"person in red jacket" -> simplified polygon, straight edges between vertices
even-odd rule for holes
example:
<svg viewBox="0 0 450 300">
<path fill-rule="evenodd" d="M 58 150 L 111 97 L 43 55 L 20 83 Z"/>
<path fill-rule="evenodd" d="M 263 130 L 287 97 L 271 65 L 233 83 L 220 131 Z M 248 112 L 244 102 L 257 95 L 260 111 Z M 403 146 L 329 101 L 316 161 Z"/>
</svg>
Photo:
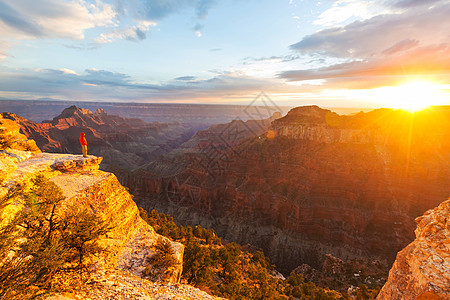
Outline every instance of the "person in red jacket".
<svg viewBox="0 0 450 300">
<path fill-rule="evenodd" d="M 80 134 L 80 143 L 82 147 L 82 149 L 83 157 L 87 157 L 87 142 L 85 137 L 85 133 L 83 132 L 81 133 Z"/>
</svg>

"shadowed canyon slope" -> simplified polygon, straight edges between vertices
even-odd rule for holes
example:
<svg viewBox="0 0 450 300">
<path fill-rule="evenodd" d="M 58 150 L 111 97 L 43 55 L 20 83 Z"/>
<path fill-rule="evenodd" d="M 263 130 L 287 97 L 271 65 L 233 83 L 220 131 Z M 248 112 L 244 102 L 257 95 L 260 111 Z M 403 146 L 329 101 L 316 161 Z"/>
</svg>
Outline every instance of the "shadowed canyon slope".
<svg viewBox="0 0 450 300">
<path fill-rule="evenodd" d="M 317 268 L 323 263 L 325 254 L 329 253 L 340 258 L 380 259 L 392 263 L 397 252 L 413 240 L 414 218 L 450 196 L 450 143 L 450 107 L 436 107 L 415 114 L 385 109 L 349 116 L 341 116 L 316 106 L 293 108 L 286 116 L 272 122 L 271 128 L 264 133 L 256 132 L 241 140 L 236 137 L 249 128 L 235 121 L 226 125 L 227 130 L 199 132 L 190 142 L 153 163 L 132 173 L 118 173 L 119 180 L 132 191 L 138 204 L 147 209 L 155 208 L 174 216 L 180 223 L 214 228 L 219 235 L 227 239 L 259 246 L 286 273 L 305 262 Z"/>
</svg>

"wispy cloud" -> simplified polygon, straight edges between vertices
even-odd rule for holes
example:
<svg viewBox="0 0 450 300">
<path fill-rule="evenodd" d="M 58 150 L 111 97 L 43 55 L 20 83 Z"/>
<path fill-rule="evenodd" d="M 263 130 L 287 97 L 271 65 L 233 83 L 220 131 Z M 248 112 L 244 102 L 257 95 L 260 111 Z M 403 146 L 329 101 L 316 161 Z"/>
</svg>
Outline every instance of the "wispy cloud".
<svg viewBox="0 0 450 300">
<path fill-rule="evenodd" d="M 237 98 L 257 94 L 262 90 L 272 93 L 282 93 L 310 92 L 317 88 L 317 84 L 294 85 L 286 84 L 281 80 L 268 78 L 254 78 L 243 73 L 223 72 L 207 79 L 200 79 L 195 76 L 186 76 L 178 77 L 171 81 L 159 83 L 138 82 L 127 74 L 94 69 L 88 69 L 81 73 L 77 73 L 69 69 L 56 70 L 52 69 L 7 69 L 0 74 L 0 97 L 7 97 L 11 95 L 25 99 L 35 99 L 45 97 L 56 99 L 87 100 L 132 101 L 154 101 L 158 102 L 171 101 L 193 101 L 197 100 L 218 102 L 225 98 Z"/>
<path fill-rule="evenodd" d="M 332 7 L 322 13 L 314 22 L 315 25 L 330 26 L 340 24 L 352 18 L 367 19 L 373 17 L 377 15 L 384 14 L 390 12 L 390 8 L 388 6 L 384 5 L 383 1 L 369 0 L 371 1 L 349 0 L 338 0 L 333 3 Z"/>
<path fill-rule="evenodd" d="M 131 41 L 138 41 L 143 40 L 147 38 L 147 33 L 151 31 L 151 27 L 158 25 L 154 22 L 148 21 L 140 21 L 138 25 L 134 26 L 128 26 L 124 28 L 111 30 L 105 33 L 100 34 L 100 36 L 94 40 L 96 42 L 100 44 L 110 43 L 118 39 L 123 39 Z"/>
</svg>

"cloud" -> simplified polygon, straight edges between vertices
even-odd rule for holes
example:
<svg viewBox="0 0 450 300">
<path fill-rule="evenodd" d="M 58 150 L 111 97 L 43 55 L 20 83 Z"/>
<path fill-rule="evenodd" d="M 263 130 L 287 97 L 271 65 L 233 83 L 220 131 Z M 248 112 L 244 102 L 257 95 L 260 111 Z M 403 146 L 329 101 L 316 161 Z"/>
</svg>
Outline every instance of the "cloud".
<svg viewBox="0 0 450 300">
<path fill-rule="evenodd" d="M 202 35 L 202 30 L 204 26 L 197 21 L 206 19 L 212 7 L 216 4 L 216 0 L 141 0 L 134 10 L 138 12 L 139 18 L 151 21 L 159 21 L 170 15 L 186 10 L 191 9 L 193 10 L 197 23 L 193 26 L 193 30 L 200 38 Z M 118 7 L 119 11 L 124 11 L 123 7 L 124 3 L 121 1 Z"/>
<path fill-rule="evenodd" d="M 98 0 L 93 3 L 89 3 L 82 0 L 70 2 L 51 0 L 30 1 L 24 0 L 19 0 L 11 1 L 7 5 L 4 0 L 0 0 L 0 34 L 5 37 L 20 38 L 40 38 L 44 37 L 51 38 L 83 39 L 85 30 L 98 26 L 113 25 L 116 14 L 112 6 L 104 3 Z"/>
<path fill-rule="evenodd" d="M 369 1 L 351 0 L 339 0 L 334 2 L 331 8 L 323 12 L 313 23 L 317 25 L 327 26 L 339 24 L 348 20 L 353 17 L 358 18 L 367 19 L 380 14 L 386 13 L 390 10 L 387 6 L 383 5 L 383 1 L 377 1 L 373 0 Z"/>
<path fill-rule="evenodd" d="M 202 24 L 197 23 L 193 28 L 193 29 L 198 37 L 201 37 L 202 35 L 202 31 L 204 27 Z"/>
<path fill-rule="evenodd" d="M 437 5 L 426 10 L 418 9 L 411 9 L 401 14 L 388 14 L 376 16 L 367 20 L 353 22 L 345 26 L 335 27 L 325 29 L 311 35 L 306 36 L 299 42 L 290 46 L 291 49 L 304 54 L 311 53 L 318 53 L 329 56 L 349 58 L 364 58 L 376 55 L 389 48 L 406 39 L 419 41 L 421 45 L 439 44 L 445 42 L 449 42 L 448 32 L 450 31 L 450 3 L 441 5 Z"/>
<path fill-rule="evenodd" d="M 193 81 L 197 79 L 197 77 L 195 76 L 181 76 L 183 77 L 178 77 L 173 80 L 182 81 Z"/>
<path fill-rule="evenodd" d="M 22 32 L 27 35 L 36 36 L 43 36 L 44 34 L 39 25 L 29 20 L 22 14 L 7 4 L 0 0 L 0 20 L 3 24 L 3 25 L 16 30 Z"/>
<path fill-rule="evenodd" d="M 0 97 L 10 98 L 13 94 L 15 98 L 30 99 L 48 98 L 73 100 L 110 101 L 135 101 L 139 102 L 152 101 L 158 102 L 171 101 L 201 101 L 206 102 L 211 101 L 218 102 L 225 98 L 242 99 L 246 97 L 252 97 L 263 91 L 270 93 L 285 93 L 303 91 L 310 91 L 311 85 L 297 86 L 286 84 L 281 80 L 268 78 L 255 78 L 239 72 L 223 72 L 207 79 L 200 79 L 194 76 L 183 76 L 167 82 L 157 83 L 138 82 L 127 74 L 95 69 L 89 69 L 79 73 L 68 69 L 55 70 L 51 69 L 16 69 L 4 68 L 0 74 Z"/>
<path fill-rule="evenodd" d="M 289 62 L 300 59 L 301 58 L 300 55 L 288 54 L 290 55 L 284 55 L 265 57 L 261 57 L 257 58 L 253 57 L 248 57 L 244 58 L 244 61 L 265 62 L 263 61 L 272 61 Z"/>
<path fill-rule="evenodd" d="M 131 41 L 139 41 L 143 40 L 147 38 L 147 33 L 150 32 L 152 26 L 156 26 L 157 24 L 153 22 L 147 21 L 141 21 L 138 25 L 134 26 L 125 27 L 125 28 L 111 30 L 108 32 L 100 34 L 100 36 L 94 40 L 96 42 L 100 44 L 110 43 L 118 39 L 123 39 Z"/>
<path fill-rule="evenodd" d="M 78 49 L 95 49 L 106 43 L 113 42 L 120 39 L 132 41 L 141 41 L 147 38 L 151 26 L 156 26 L 157 22 L 170 15 L 190 9 L 197 20 L 205 19 L 215 3 L 215 0 L 139 0 L 133 1 L 113 0 L 41 0 L 37 1 L 21 0 L 8 1 L 0 0 L 0 62 L 9 55 L 5 52 L 11 40 L 38 39 L 45 39 L 59 38 L 69 40 L 85 40 L 87 30 L 97 28 L 101 32 L 94 40 L 69 45 L 66 41 L 65 46 Z M 203 25 L 197 22 L 195 32 L 200 38 Z M 114 2 L 114 4 L 107 3 L 106 1 Z"/>
<path fill-rule="evenodd" d="M 391 55 L 399 52 L 403 52 L 410 49 L 415 47 L 418 46 L 419 42 L 418 40 L 405 39 L 397 43 L 391 47 L 382 51 L 382 54 Z"/>
<path fill-rule="evenodd" d="M 63 68 L 59 70 L 63 72 L 66 74 L 80 75 L 75 71 L 67 68 Z"/>
<path fill-rule="evenodd" d="M 355 21 L 347 25 L 327 28 L 305 37 L 297 43 L 290 46 L 291 49 L 303 56 L 313 55 L 325 58 L 335 58 L 345 61 L 320 68 L 292 70 L 279 73 L 279 77 L 291 81 L 297 81 L 315 79 L 326 79 L 325 87 L 352 87 L 357 88 L 364 87 L 368 88 L 388 84 L 392 85 L 397 81 L 413 75 L 429 76 L 449 83 L 450 67 L 450 19 L 450 3 L 446 1 L 433 1 L 432 5 L 427 1 L 405 1 L 384 1 L 385 6 L 394 9 L 402 8 L 391 13 L 386 13 L 372 17 L 368 19 Z"/>
<path fill-rule="evenodd" d="M 0 61 L 8 55 L 6 50 L 10 47 L 11 40 L 42 39 L 60 38 L 71 40 L 83 40 L 85 37 L 85 31 L 97 27 L 112 26 L 116 26 L 116 18 L 117 14 L 112 6 L 99 0 L 88 1 L 82 0 L 71 1 L 47 0 L 32 1 L 24 0 L 18 0 L 10 1 L 0 0 Z"/>
<path fill-rule="evenodd" d="M 337 64 L 322 68 L 301 70 L 293 70 L 280 73 L 279 77 L 291 81 L 298 81 L 316 79 L 327 79 L 329 86 L 351 88 L 371 88 L 383 85 L 394 85 L 412 76 L 429 77 L 442 82 L 448 81 L 448 77 L 450 74 L 450 46 L 445 44 L 432 47 L 419 47 L 414 49 L 414 51 L 405 52 L 400 55 L 386 56 L 368 60 L 353 61 L 345 63 Z"/>
<path fill-rule="evenodd" d="M 141 0 L 140 5 L 142 6 L 139 10 L 146 18 L 150 20 L 155 21 L 162 19 L 170 15 L 181 11 L 189 8 L 193 8 L 195 10 L 195 14 L 198 19 L 205 19 L 208 15 L 209 11 L 213 6 L 216 2 L 213 0 Z"/>
<path fill-rule="evenodd" d="M 400 0 L 398 1 L 394 1 L 391 4 L 392 7 L 404 8 L 408 8 L 420 6 L 429 6 L 437 4 L 439 2 L 444 2 L 447 0 L 435 0 L 431 1 L 415 0 Z"/>
<path fill-rule="evenodd" d="M 205 19 L 208 15 L 210 9 L 212 8 L 216 1 L 214 0 L 202 0 L 197 2 L 196 11 L 197 18 L 201 19 Z"/>
</svg>

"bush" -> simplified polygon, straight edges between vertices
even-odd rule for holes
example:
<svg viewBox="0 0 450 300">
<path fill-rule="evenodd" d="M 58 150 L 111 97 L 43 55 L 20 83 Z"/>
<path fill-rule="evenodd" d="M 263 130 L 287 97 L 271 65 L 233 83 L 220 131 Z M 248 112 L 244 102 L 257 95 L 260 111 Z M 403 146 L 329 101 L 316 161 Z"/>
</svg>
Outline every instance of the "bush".
<svg viewBox="0 0 450 300">
<path fill-rule="evenodd" d="M 169 269 L 177 264 L 177 260 L 171 243 L 168 239 L 159 238 L 155 246 L 156 252 L 154 255 L 146 258 L 147 265 L 143 272 L 144 277 L 147 277 L 153 280 L 166 279 Z"/>
<path fill-rule="evenodd" d="M 9 135 L 8 135 L 6 130 L 2 128 L 0 128 L 0 150 L 4 150 L 12 147 L 13 141 Z M 1 121 L 0 123 L 0 127 L 2 125 Z"/>
<path fill-rule="evenodd" d="M 63 266 L 65 249 L 59 234 L 59 217 L 56 212 L 56 208 L 63 199 L 62 192 L 54 183 L 49 181 L 42 176 L 38 176 L 32 180 L 30 192 L 24 193 L 24 188 L 19 186 L 10 191 L 2 202 L 4 203 L 12 199 L 20 201 L 23 195 L 23 208 L 16 215 L 9 224 L 0 229 L 0 238 L 2 246 L 0 250 L 0 283 L 0 297 L 8 298 L 8 295 L 13 295 L 15 299 L 26 298 L 34 291 L 29 286 L 34 286 L 38 288 L 48 288 L 51 277 Z"/>
</svg>

